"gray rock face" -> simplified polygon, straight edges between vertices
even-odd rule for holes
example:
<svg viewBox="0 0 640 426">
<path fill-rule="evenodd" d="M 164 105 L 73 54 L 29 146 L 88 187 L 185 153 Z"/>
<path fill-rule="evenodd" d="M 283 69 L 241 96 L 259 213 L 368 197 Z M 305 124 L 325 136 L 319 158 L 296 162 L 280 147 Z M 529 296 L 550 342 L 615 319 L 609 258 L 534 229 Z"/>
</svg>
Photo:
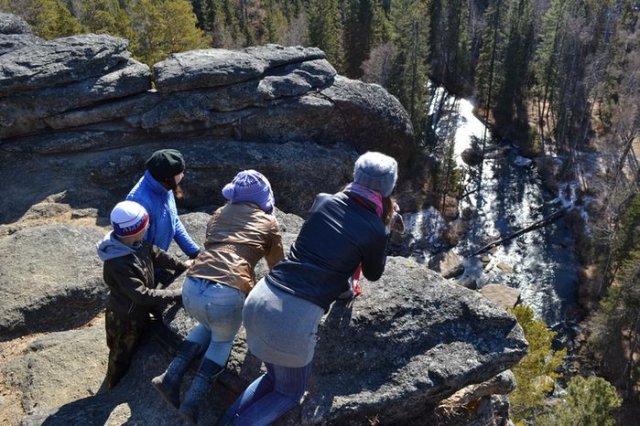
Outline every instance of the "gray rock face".
<svg viewBox="0 0 640 426">
<path fill-rule="evenodd" d="M 442 426 L 456 426 L 460 425 L 473 426 L 501 425 L 510 423 L 508 409 L 510 405 L 506 396 L 516 388 L 515 376 L 511 370 L 506 370 L 488 381 L 475 385 L 471 385 L 460 390 L 450 397 L 442 401 L 436 409 L 438 416 L 437 425 Z"/>
<path fill-rule="evenodd" d="M 60 329 L 64 326 L 78 326 L 88 321 L 102 308 L 108 288 L 102 282 L 100 261 L 95 253 L 95 243 L 102 238 L 104 232 L 99 229 L 66 225 L 45 225 L 19 231 L 12 235 L 0 239 L 0 286 L 0 340 L 6 340 L 18 333 Z"/>
<path fill-rule="evenodd" d="M 196 50 L 174 54 L 166 60 L 154 65 L 157 87 L 160 92 L 170 92 L 220 86 L 233 84 L 257 78 L 264 74 L 267 69 L 291 63 L 325 58 L 324 53 L 316 48 L 288 47 L 273 45 L 268 45 L 263 48 L 253 48 L 237 51 L 218 49 Z"/>
<path fill-rule="evenodd" d="M 32 46 L 39 43 L 43 43 L 43 40 L 36 36 L 29 34 L 0 34 L 0 56 L 13 50 L 19 49 L 28 46 Z"/>
<path fill-rule="evenodd" d="M 48 425 L 56 426 L 79 425 L 101 425 L 116 426 L 126 424 L 172 426 L 185 424 L 174 409 L 164 402 L 150 384 L 151 378 L 159 374 L 166 368 L 172 357 L 156 339 L 156 333 L 153 329 L 136 354 L 128 373 L 115 388 L 108 392 L 96 393 L 105 375 L 108 352 L 105 342 L 104 320 L 98 320 L 90 328 L 52 334 L 31 344 L 24 353 L 6 365 L 4 371 L 10 374 L 18 392 L 23 393 L 26 414 L 20 423 L 25 426 Z M 202 424 L 211 424 L 223 411 L 231 396 L 222 386 L 214 385 L 205 404 L 201 405 Z M 188 372 L 185 382 L 190 384 L 193 374 Z"/>
<path fill-rule="evenodd" d="M 255 168 L 268 175 L 275 187 L 278 207 L 303 216 L 318 192 L 335 192 L 351 180 L 351 170 L 358 153 L 373 149 L 397 156 L 401 178 L 413 150 L 413 131 L 408 117 L 396 99 L 380 87 L 340 78 L 319 49 L 270 45 L 230 51 L 216 49 L 179 53 L 155 66 L 157 91 L 152 89 L 149 67 L 129 59 L 126 40 L 100 35 L 86 35 L 58 39 L 12 50 L 0 57 L 0 159 L 7 166 L 0 169 L 2 177 L 30 182 L 28 188 L 1 187 L 0 196 L 10 201 L 0 206 L 0 223 L 17 219 L 32 205 L 54 193 L 66 191 L 65 201 L 74 208 L 97 207 L 102 214 L 128 191 L 142 173 L 144 161 L 154 149 L 173 148 L 182 150 L 188 161 L 183 207 L 193 208 L 225 202 L 219 194 L 221 186 L 243 168 Z"/>
<path fill-rule="evenodd" d="M 12 93 L 44 87 L 60 85 L 101 75 L 129 59 L 130 54 L 127 50 L 128 42 L 124 39 L 114 37 L 107 35 L 86 34 L 78 36 L 65 37 L 16 50 L 5 54 L 0 57 L 0 96 L 5 96 Z"/>
<path fill-rule="evenodd" d="M 219 86 L 241 82 L 259 77 L 265 70 L 264 62 L 257 60 L 252 56 L 243 52 L 220 49 L 210 49 L 208 50 L 196 50 L 174 54 L 168 59 L 154 65 L 157 87 L 160 92 L 167 92 Z"/>
<path fill-rule="evenodd" d="M 108 350 L 106 343 L 103 316 L 88 327 L 74 330 L 52 333 L 39 338 L 27 346 L 18 357 L 14 358 L 2 367 L 2 371 L 20 391 L 24 411 L 28 413 L 38 409 L 57 407 L 68 402 L 76 400 L 97 392 L 107 370 Z"/>
<path fill-rule="evenodd" d="M 437 272 L 441 273 L 444 278 L 452 278 L 461 275 L 465 269 L 462 262 L 462 258 L 452 251 L 440 253 L 431 258 L 429 262 L 429 267 Z"/>
<path fill-rule="evenodd" d="M 333 85 L 322 91 L 323 95 L 330 99 L 339 113 L 334 116 L 331 125 L 342 137 L 352 141 L 358 151 L 375 150 L 394 156 L 400 164 L 406 164 L 408 158 L 413 152 L 410 148 L 413 144 L 413 132 L 408 114 L 397 99 L 378 84 L 369 84 L 339 76 Z M 400 167 L 400 173 L 404 172 Z"/>
<path fill-rule="evenodd" d="M 56 129 L 71 127 L 87 124 L 85 120 L 78 120 L 83 114 L 74 113 L 60 116 L 55 115 L 65 111 L 72 110 L 106 100 L 123 97 L 147 91 L 151 86 L 150 70 L 148 66 L 134 60 L 129 60 L 114 70 L 104 75 L 89 78 L 79 82 L 9 95 L 4 98 L 0 98 L 0 110 L 3 114 L 0 130 L 0 137 L 8 137 L 33 132 L 38 125 L 42 128 L 50 127 Z M 39 122 L 42 117 L 46 119 Z"/>
<path fill-rule="evenodd" d="M 519 290 L 502 284 L 489 284 L 484 286 L 479 290 L 482 295 L 496 304 L 503 307 L 505 309 L 512 308 L 520 303 L 520 294 Z"/>
<path fill-rule="evenodd" d="M 22 18 L 18 16 L 11 14 L 4 13 L 0 13 L 0 34 L 31 34 L 31 29 L 28 23 Z"/>
<path fill-rule="evenodd" d="M 0 177 L 7 182 L 28 182 L 28 186 L 6 185 L 0 187 L 0 194 L 5 201 L 0 207 L 0 223 L 14 221 L 36 203 L 52 194 L 64 192 L 64 202 L 75 208 L 96 207 L 104 217 L 115 203 L 123 198 L 144 173 L 144 162 L 154 150 L 168 147 L 180 149 L 187 162 L 186 176 L 183 182 L 184 198 L 177 203 L 182 207 L 193 208 L 210 205 L 222 205 L 225 201 L 220 191 L 240 170 L 252 168 L 264 173 L 269 179 L 275 192 L 276 206 L 285 211 L 304 215 L 311 206 L 317 192 L 334 192 L 350 181 L 356 153 L 343 145 L 328 147 L 305 143 L 238 143 L 232 140 L 211 141 L 203 138 L 186 141 L 176 138 L 147 145 L 132 145 L 132 141 L 125 134 L 106 132 L 61 133 L 50 137 L 23 139 L 22 144 L 13 146 L 30 151 L 6 158 L 0 171 Z M 102 142 L 111 142 L 112 149 L 99 151 L 87 150 L 71 154 L 74 150 L 92 146 Z M 58 140 L 70 149 L 67 154 L 60 153 Z M 22 161 L 23 155 L 29 156 L 30 161 Z M 44 155 L 31 155 L 36 150 Z"/>
<path fill-rule="evenodd" d="M 507 395 L 516 389 L 516 379 L 514 374 L 511 370 L 507 370 L 488 380 L 482 383 L 468 386 L 460 390 L 450 397 L 443 401 L 443 404 L 448 404 L 465 405 L 475 400 L 493 395 Z"/>
</svg>

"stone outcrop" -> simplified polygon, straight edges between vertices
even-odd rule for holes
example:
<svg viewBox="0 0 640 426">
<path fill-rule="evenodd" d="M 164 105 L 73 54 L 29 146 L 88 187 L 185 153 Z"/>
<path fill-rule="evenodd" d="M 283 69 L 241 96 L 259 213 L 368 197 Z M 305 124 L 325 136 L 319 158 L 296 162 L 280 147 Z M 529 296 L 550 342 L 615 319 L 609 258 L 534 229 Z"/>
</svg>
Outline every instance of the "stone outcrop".
<svg viewBox="0 0 640 426">
<path fill-rule="evenodd" d="M 521 296 L 519 290 L 502 284 L 489 284 L 482 287 L 479 291 L 482 295 L 496 304 L 506 309 L 512 308 L 519 304 Z"/>
<path fill-rule="evenodd" d="M 430 268 L 439 273 L 445 278 L 452 278 L 461 275 L 465 269 L 462 258 L 452 251 L 441 252 L 430 259 L 428 264 Z"/>
<path fill-rule="evenodd" d="M 26 345 L 19 356 L 14 358 L 2 366 L 2 372 L 19 391 L 22 407 L 27 412 L 33 412 L 38 409 L 56 407 L 97 392 L 106 373 L 108 349 L 106 345 L 104 327 L 104 317 L 100 317 L 89 326 L 81 329 L 56 332 L 40 337 Z"/>
<path fill-rule="evenodd" d="M 66 37 L 15 50 L 4 55 L 0 61 L 0 96 L 5 96 L 27 91 L 31 91 L 45 87 L 62 85 L 102 75 L 116 67 L 130 58 L 130 54 L 127 49 L 129 43 L 125 40 L 107 35 L 86 34 L 88 35 Z"/>
<path fill-rule="evenodd" d="M 507 370 L 487 381 L 479 384 L 471 385 L 460 390 L 440 403 L 436 409 L 437 423 L 441 426 L 457 426 L 462 424 L 469 426 L 503 425 L 509 423 L 508 409 L 509 405 L 506 395 L 516 389 L 516 378 L 511 370 Z"/>
<path fill-rule="evenodd" d="M 289 424 L 312 424 L 321 420 L 336 423 L 359 423 L 366 418 L 376 418 L 383 424 L 400 423 L 407 418 L 407 413 L 416 414 L 428 412 L 430 407 L 451 394 L 452 389 L 459 389 L 469 384 L 485 381 L 516 363 L 526 352 L 526 346 L 521 329 L 513 317 L 494 305 L 485 302 L 474 292 L 449 283 L 425 267 L 403 258 L 390 258 L 383 278 L 376 283 L 364 283 L 365 295 L 351 306 L 334 305 L 319 332 L 319 341 L 314 367 L 314 383 L 301 409 L 289 417 Z"/>
<path fill-rule="evenodd" d="M 265 47 L 251 47 L 242 51 L 233 51 L 222 49 L 198 50 L 174 54 L 170 58 L 155 65 L 154 69 L 158 92 L 171 92 L 201 88 L 231 85 L 237 83 L 262 77 L 269 69 L 303 62 L 303 66 L 285 67 L 279 74 L 293 77 L 298 76 L 300 82 L 307 85 L 307 90 L 313 87 L 307 80 L 314 74 L 314 65 L 324 68 L 329 79 L 335 76 L 335 70 L 326 62 L 324 52 L 316 48 L 290 47 L 284 47 L 276 45 L 269 45 Z M 276 79 L 267 77 L 263 82 L 263 89 Z M 327 82 L 321 78 L 316 82 L 322 85 Z M 269 95 L 268 91 L 262 90 L 263 95 Z M 275 93 L 272 98 L 280 97 Z M 286 79 L 281 82 L 286 83 Z"/>
<path fill-rule="evenodd" d="M 42 42 L 42 40 L 36 36 L 25 34 L 0 34 L 0 56 L 8 52 L 24 47 L 33 45 Z"/>
<path fill-rule="evenodd" d="M 12 14 L 4 13 L 0 13 L 0 35 L 14 35 L 31 34 L 32 30 L 28 23 L 22 18 L 18 16 Z"/>
<path fill-rule="evenodd" d="M 95 245 L 105 232 L 94 228 L 53 224 L 28 228 L 0 239 L 0 256 L 3 260 L 0 264 L 0 297 L 3 301 L 0 305 L 0 341 L 27 332 L 35 332 L 79 326 L 95 316 L 103 308 L 108 289 L 102 281 L 100 263 L 95 253 Z"/>
<path fill-rule="evenodd" d="M 403 175 L 413 150 L 413 132 L 408 115 L 397 100 L 379 86 L 339 77 L 320 49 L 271 45 L 236 50 L 210 49 L 178 53 L 153 66 L 154 78 L 148 66 L 132 59 L 126 40 L 105 35 L 87 34 L 48 41 L 24 39 L 27 29 L 12 21 L 2 26 L 4 32 L 0 47 L 6 51 L 0 57 L 0 161 L 8 166 L 0 169 L 0 179 L 23 178 L 29 188 L 0 188 L 2 199 L 12 199 L 12 205 L 0 207 L 0 223 L 14 221 L 32 205 L 52 194 L 67 190 L 65 202 L 79 209 L 87 205 L 98 207 L 102 213 L 120 199 L 143 172 L 143 162 L 154 149 L 170 147 L 184 151 L 187 163 L 183 206 L 193 208 L 223 202 L 218 189 L 242 168 L 255 168 L 265 173 L 272 181 L 280 207 L 303 216 L 317 192 L 334 192 L 349 181 L 354 158 L 365 150 L 379 150 L 397 157 Z M 83 182 L 81 191 L 67 191 L 75 182 Z M 23 40 L 11 42 L 11 37 Z"/>
<path fill-rule="evenodd" d="M 32 35 L 30 26 L 21 18 L 10 14 L 0 13 L 0 56 L 23 47 L 30 46 L 43 42 L 43 40 L 36 36 Z"/>
</svg>

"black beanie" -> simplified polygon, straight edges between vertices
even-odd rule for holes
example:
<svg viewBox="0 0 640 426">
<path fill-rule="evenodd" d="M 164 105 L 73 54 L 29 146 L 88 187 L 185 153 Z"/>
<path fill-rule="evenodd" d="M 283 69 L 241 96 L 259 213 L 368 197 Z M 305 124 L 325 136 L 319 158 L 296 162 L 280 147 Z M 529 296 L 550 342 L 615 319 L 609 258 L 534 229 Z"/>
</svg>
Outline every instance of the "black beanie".
<svg viewBox="0 0 640 426">
<path fill-rule="evenodd" d="M 165 149 L 154 152 L 145 164 L 146 167 L 154 178 L 159 181 L 165 181 L 181 173 L 185 168 L 185 163 L 181 153 L 177 150 L 173 149 Z"/>
</svg>

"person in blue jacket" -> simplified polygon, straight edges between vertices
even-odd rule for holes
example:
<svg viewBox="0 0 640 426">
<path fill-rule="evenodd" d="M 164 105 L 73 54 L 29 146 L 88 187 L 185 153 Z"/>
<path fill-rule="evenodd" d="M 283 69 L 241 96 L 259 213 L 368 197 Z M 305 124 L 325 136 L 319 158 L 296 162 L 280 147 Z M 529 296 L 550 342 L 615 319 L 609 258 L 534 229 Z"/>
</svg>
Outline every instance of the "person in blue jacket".
<svg viewBox="0 0 640 426">
<path fill-rule="evenodd" d="M 150 224 L 144 239 L 163 250 L 167 251 L 173 239 L 185 254 L 192 259 L 198 256 L 200 248 L 189 235 L 179 218 L 177 211 L 174 193 L 180 193 L 179 185 L 184 176 L 185 162 L 181 153 L 174 149 L 164 149 L 154 152 L 145 164 L 146 170 L 142 177 L 128 194 L 126 199 L 137 202 L 145 208 L 150 217 Z M 174 275 L 156 271 L 157 280 L 166 285 L 172 280 Z"/>
<path fill-rule="evenodd" d="M 269 425 L 299 403 L 305 391 L 310 374 L 320 320 L 333 302 L 350 287 L 349 281 L 360 264 L 363 275 L 370 281 L 378 280 L 384 272 L 386 261 L 387 228 L 395 212 L 393 202 L 390 197 L 397 179 L 397 162 L 393 158 L 378 152 L 366 152 L 355 162 L 354 181 L 336 194 L 318 194 L 310 213 L 288 255 L 259 282 L 245 300 L 243 318 L 249 350 L 265 363 L 267 372 L 248 386 L 218 422 L 219 425 Z"/>
</svg>

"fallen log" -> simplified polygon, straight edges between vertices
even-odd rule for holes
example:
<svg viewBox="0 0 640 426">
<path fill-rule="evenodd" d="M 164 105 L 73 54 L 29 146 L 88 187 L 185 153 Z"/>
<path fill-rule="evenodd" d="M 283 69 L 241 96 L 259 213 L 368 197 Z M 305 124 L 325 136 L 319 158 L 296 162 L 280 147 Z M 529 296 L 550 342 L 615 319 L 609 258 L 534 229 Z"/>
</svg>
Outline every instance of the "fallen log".
<svg viewBox="0 0 640 426">
<path fill-rule="evenodd" d="M 492 242 L 484 246 L 472 254 L 473 256 L 481 254 L 486 252 L 492 248 L 502 244 L 514 238 L 524 234 L 531 231 L 538 229 L 547 225 L 557 220 L 565 214 L 569 209 L 569 207 L 565 207 L 543 218 L 536 222 L 531 225 L 519 230 L 505 237 L 498 240 Z"/>
</svg>

